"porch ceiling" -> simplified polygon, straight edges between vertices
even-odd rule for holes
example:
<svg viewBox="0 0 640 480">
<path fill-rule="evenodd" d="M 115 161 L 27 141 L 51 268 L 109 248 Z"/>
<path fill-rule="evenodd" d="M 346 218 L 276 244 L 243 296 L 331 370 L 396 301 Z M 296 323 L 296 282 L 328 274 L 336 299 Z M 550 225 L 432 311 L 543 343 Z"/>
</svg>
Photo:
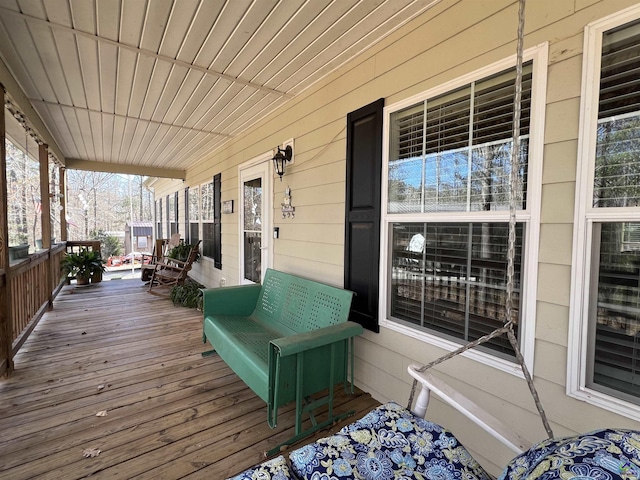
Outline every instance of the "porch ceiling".
<svg viewBox="0 0 640 480">
<path fill-rule="evenodd" d="M 30 0 L 1 0 L 0 5 L 0 54 L 67 159 L 170 169 L 185 169 L 210 153 L 374 43 L 440 0 Z"/>
</svg>

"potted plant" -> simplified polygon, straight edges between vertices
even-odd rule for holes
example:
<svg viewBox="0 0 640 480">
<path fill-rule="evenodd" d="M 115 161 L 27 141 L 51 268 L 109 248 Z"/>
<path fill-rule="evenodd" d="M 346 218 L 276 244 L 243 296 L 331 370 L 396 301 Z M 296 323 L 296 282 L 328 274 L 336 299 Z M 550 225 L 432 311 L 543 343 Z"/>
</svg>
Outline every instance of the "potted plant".
<svg viewBox="0 0 640 480">
<path fill-rule="evenodd" d="M 90 251 L 86 248 L 77 253 L 67 253 L 62 260 L 61 265 L 63 272 L 70 277 L 75 277 L 78 285 L 88 285 L 90 278 L 95 283 L 102 280 L 102 274 L 104 271 L 104 266 L 99 251 Z"/>
<path fill-rule="evenodd" d="M 9 260 L 16 260 L 20 259 L 25 258 L 29 255 L 29 249 L 30 245 L 25 243 L 19 245 L 13 246 L 9 246 Z"/>
</svg>

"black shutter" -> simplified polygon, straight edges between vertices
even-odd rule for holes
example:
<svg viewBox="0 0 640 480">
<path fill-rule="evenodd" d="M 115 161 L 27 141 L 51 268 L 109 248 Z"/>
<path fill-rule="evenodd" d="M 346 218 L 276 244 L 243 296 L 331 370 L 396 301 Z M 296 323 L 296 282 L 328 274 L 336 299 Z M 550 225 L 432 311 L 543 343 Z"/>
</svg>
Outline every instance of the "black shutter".
<svg viewBox="0 0 640 480">
<path fill-rule="evenodd" d="M 346 187 L 345 266 L 344 287 L 355 292 L 350 315 L 350 319 L 375 332 L 379 332 L 378 320 L 380 231 L 383 113 L 384 99 L 380 99 L 373 103 L 348 114 L 347 119 Z"/>
<path fill-rule="evenodd" d="M 178 207 L 179 195 L 177 191 L 176 191 L 174 195 L 174 208 L 175 220 L 174 218 L 175 224 L 175 233 L 179 233 L 179 212 Z"/>
<path fill-rule="evenodd" d="M 222 269 L 221 240 L 221 174 L 216 174 L 213 179 L 214 189 L 214 195 L 213 204 L 214 210 L 213 237 L 213 256 L 215 268 Z"/>
<path fill-rule="evenodd" d="M 172 234 L 171 228 L 170 209 L 170 199 L 169 195 L 167 195 L 165 200 L 166 208 L 166 216 L 167 234 L 167 238 L 169 238 Z"/>
<path fill-rule="evenodd" d="M 191 244 L 190 230 L 189 225 L 190 220 L 189 205 L 189 187 L 186 187 L 184 193 L 185 214 L 184 223 L 184 234 L 186 243 Z"/>
</svg>

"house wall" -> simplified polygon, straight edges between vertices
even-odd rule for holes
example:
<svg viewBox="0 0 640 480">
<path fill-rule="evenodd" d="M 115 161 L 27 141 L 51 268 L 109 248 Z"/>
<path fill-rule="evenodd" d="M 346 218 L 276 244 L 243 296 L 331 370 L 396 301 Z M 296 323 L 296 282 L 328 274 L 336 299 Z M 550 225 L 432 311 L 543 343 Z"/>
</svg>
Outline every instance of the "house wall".
<svg viewBox="0 0 640 480">
<path fill-rule="evenodd" d="M 222 171 L 222 201 L 233 199 L 238 206 L 238 165 L 274 148 L 289 138 L 295 138 L 295 165 L 289 168 L 282 183 L 274 179 L 274 226 L 280 227 L 280 239 L 275 241 L 273 267 L 337 285 L 343 284 L 343 263 L 346 114 L 383 96 L 387 106 L 514 54 L 517 4 L 510 0 L 444 0 L 299 96 L 229 143 L 214 155 L 187 169 L 186 185 L 197 185 Z M 568 397 L 565 393 L 573 224 L 582 66 L 583 32 L 586 24 L 637 3 L 631 0 L 529 0 L 527 7 L 525 48 L 549 42 L 540 239 L 538 272 L 534 378 L 556 436 L 586 431 L 605 426 L 640 428 L 640 423 Z M 441 376 L 534 442 L 546 436 L 524 381 L 517 376 L 494 369 L 469 358 L 458 357 L 437 367 Z M 383 327 L 378 335 L 367 331 L 356 344 L 356 384 L 381 401 L 392 399 L 406 404 L 411 383 L 405 368 L 412 362 L 425 362 L 440 356 L 444 351 Z M 429 417 L 453 430 L 484 466 L 496 474 L 512 455 L 436 399 L 430 408 Z M 219 272 L 206 259 L 194 269 L 194 276 L 207 285 L 217 286 L 223 276 L 229 285 L 238 283 L 238 213 L 223 216 L 223 268 Z M 290 185 L 296 219 L 281 220 L 278 212 L 285 188 Z M 155 194 L 170 194 L 176 183 L 157 181 Z"/>
</svg>

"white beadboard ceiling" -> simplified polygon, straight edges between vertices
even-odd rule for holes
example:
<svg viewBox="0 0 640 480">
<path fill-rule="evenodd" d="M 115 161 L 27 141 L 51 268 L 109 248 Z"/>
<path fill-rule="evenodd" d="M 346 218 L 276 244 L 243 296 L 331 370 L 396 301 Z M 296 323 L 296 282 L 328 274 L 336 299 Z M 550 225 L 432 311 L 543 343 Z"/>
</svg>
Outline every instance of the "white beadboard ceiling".
<svg viewBox="0 0 640 480">
<path fill-rule="evenodd" d="M 42 119 L 66 158 L 165 169 L 186 169 L 273 110 L 440 0 L 76 0 L 0 0 L 0 55 Z"/>
</svg>

